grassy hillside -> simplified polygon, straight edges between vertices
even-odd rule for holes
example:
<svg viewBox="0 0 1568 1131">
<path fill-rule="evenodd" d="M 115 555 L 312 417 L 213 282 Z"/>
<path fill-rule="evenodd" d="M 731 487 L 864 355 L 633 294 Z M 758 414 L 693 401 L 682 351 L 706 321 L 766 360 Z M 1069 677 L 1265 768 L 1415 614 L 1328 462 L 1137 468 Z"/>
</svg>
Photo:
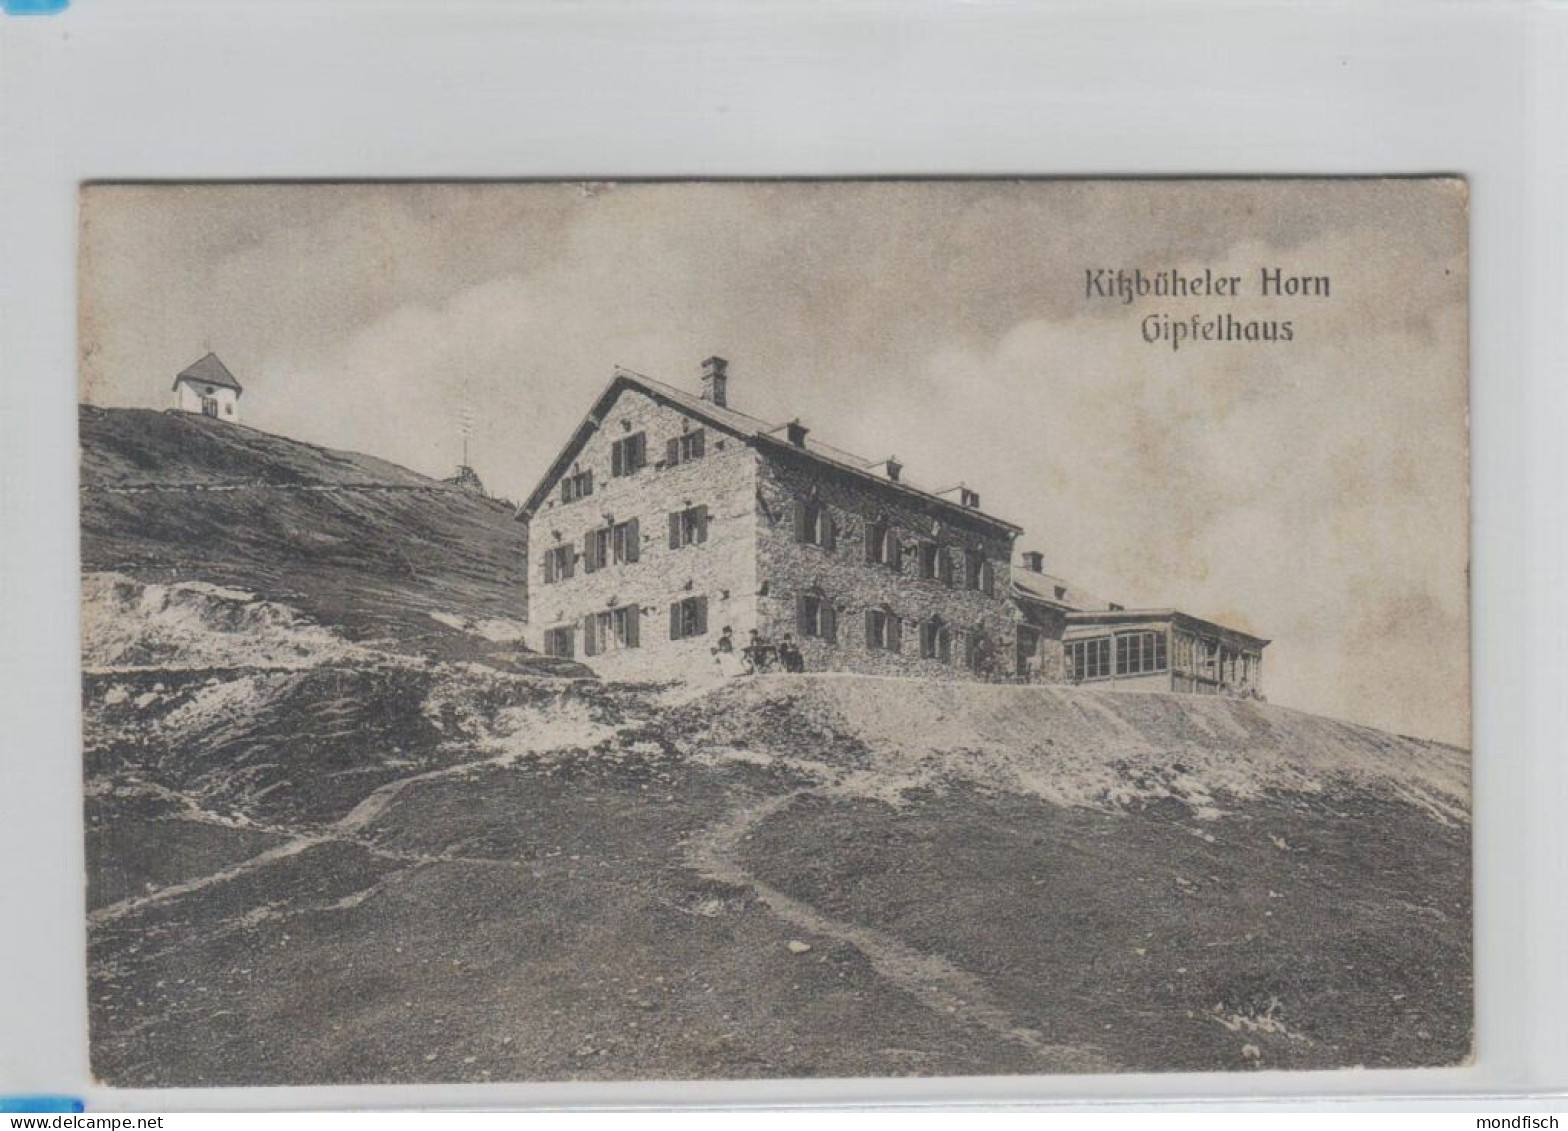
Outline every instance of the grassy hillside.
<svg viewBox="0 0 1568 1131">
<path fill-rule="evenodd" d="M 475 651 L 499 660 L 521 651 L 516 639 L 525 602 L 526 534 L 506 502 L 484 499 L 369 456 L 326 449 L 190 414 L 82 406 L 80 411 L 82 568 L 158 584 L 191 580 L 221 585 L 287 605 L 349 638 L 453 657 Z"/>
<path fill-rule="evenodd" d="M 452 492 L 399 495 L 395 519 L 432 532 L 424 566 L 402 579 L 367 561 L 373 595 L 348 605 L 359 558 L 346 544 L 312 558 L 352 512 L 368 524 L 360 539 L 397 540 L 359 500 L 300 492 L 290 523 L 243 531 L 221 510 L 198 524 L 160 493 L 103 493 L 111 502 L 142 499 L 148 522 L 128 522 L 87 491 L 85 669 L 92 1054 L 95 1073 L 116 1085 L 151 1085 L 964 1074 L 1451 1064 L 1468 1056 L 1471 1023 L 1468 754 L 1253 702 L 1045 687 L 978 686 L 841 675 L 769 676 L 701 687 L 621 685 L 559 677 L 484 636 L 510 588 L 464 558 L 444 577 L 438 544 L 467 523 L 501 568 L 510 517 Z M 85 463 L 122 486 L 154 480 L 181 445 L 148 454 L 131 414 L 84 431 Z M 344 467 L 289 442 L 192 423 L 201 444 L 287 453 L 265 467 Z M 188 423 L 143 413 L 159 437 Z M 420 635 L 445 628 L 454 642 L 443 654 Z M 204 531 L 195 555 L 179 548 L 189 529 Z"/>
</svg>

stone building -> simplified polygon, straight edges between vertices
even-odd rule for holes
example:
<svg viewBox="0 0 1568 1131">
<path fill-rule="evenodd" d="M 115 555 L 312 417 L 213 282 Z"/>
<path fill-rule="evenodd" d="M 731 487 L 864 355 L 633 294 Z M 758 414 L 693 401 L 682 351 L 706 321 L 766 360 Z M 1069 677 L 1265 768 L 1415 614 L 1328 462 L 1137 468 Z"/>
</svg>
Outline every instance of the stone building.
<svg viewBox="0 0 1568 1131">
<path fill-rule="evenodd" d="M 714 667 L 712 650 L 726 630 L 737 649 L 755 632 L 766 641 L 794 637 L 809 669 L 933 675 L 1007 671 L 1016 615 L 1009 588 L 1009 563 L 1018 527 L 981 510 L 979 495 L 964 485 L 938 494 L 905 483 L 898 460 L 867 461 L 817 441 L 798 420 L 775 426 L 728 407 L 726 362 L 714 357 L 704 364 L 702 395 L 696 396 L 630 371 L 618 370 L 522 509 L 531 548 L 529 615 L 533 643 L 548 653 L 582 659 L 604 675 L 676 676 Z"/>
<path fill-rule="evenodd" d="M 175 408 L 180 411 L 199 414 L 233 423 L 239 422 L 239 399 L 243 391 L 240 384 L 216 355 L 210 352 L 176 375 L 172 389 L 175 395 Z"/>
<path fill-rule="evenodd" d="M 530 569 L 528 612 L 530 644 L 549 654 L 577 658 L 611 678 L 673 678 L 717 670 L 714 650 L 725 636 L 739 650 L 753 637 L 775 644 L 791 636 L 809 671 L 1102 683 L 1109 687 L 1236 691 L 1257 689 L 1265 642 L 1170 610 L 1128 614 L 1045 573 L 1040 553 L 1026 553 L 1018 570 L 1011 565 L 1019 527 L 982 509 L 979 493 L 964 484 L 934 493 L 907 482 L 898 459 L 867 460 L 818 441 L 799 420 L 773 425 L 729 407 L 727 362 L 713 357 L 704 363 L 701 396 L 619 368 L 518 514 L 529 525 Z M 1105 672 L 1098 665 L 1103 647 L 1111 650 Z"/>
</svg>

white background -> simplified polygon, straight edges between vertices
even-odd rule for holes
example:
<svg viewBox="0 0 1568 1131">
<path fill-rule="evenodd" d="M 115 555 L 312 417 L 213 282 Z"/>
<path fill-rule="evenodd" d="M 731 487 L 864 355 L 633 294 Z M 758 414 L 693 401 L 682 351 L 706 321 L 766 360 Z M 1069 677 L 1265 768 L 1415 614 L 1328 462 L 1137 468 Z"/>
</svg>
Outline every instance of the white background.
<svg viewBox="0 0 1568 1131">
<path fill-rule="evenodd" d="M 78 0 L 62 16 L 0 19 L 0 1092 L 78 1092 L 92 1109 L 449 1104 L 949 1101 L 1525 1093 L 1568 1085 L 1568 839 L 1568 624 L 1565 607 L 1565 230 L 1568 171 L 1568 10 L 1556 3 L 841 2 L 661 3 L 350 0 Z M 87 1069 L 77 641 L 75 191 L 82 180 L 297 178 L 1309 174 L 1456 173 L 1471 179 L 1478 1059 L 1473 1068 L 1436 1071 L 939 1080 L 110 1093 L 90 1086 Z"/>
</svg>

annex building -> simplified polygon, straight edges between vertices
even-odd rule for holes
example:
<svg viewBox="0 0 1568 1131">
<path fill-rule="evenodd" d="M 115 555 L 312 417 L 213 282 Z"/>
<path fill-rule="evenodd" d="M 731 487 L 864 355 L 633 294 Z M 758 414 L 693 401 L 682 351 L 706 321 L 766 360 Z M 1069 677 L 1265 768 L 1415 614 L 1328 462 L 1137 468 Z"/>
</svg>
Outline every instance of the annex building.
<svg viewBox="0 0 1568 1131">
<path fill-rule="evenodd" d="M 519 511 L 530 549 L 527 613 L 531 645 L 551 655 L 575 658 L 611 678 L 669 678 L 714 671 L 714 649 L 726 634 L 739 650 L 755 637 L 770 643 L 793 637 L 808 671 L 1094 683 L 1114 687 L 1260 695 L 1262 650 L 1269 642 L 1171 609 L 1129 610 L 1103 602 L 1044 572 L 1042 555 L 1031 550 L 1012 566 L 1021 527 L 983 510 L 979 494 L 964 484 L 933 493 L 907 482 L 897 458 L 868 460 L 821 442 L 798 419 L 774 425 L 729 407 L 727 362 L 714 356 L 703 363 L 700 395 L 619 368 Z"/>
</svg>

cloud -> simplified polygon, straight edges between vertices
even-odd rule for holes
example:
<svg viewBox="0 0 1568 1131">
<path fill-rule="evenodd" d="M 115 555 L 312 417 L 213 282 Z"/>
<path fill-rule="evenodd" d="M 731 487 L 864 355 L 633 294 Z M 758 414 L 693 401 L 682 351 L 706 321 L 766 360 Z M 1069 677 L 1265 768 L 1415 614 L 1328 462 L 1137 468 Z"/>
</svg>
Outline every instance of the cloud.
<svg viewBox="0 0 1568 1131">
<path fill-rule="evenodd" d="M 258 427 L 383 456 L 430 474 L 448 474 L 459 458 L 458 414 L 474 415 L 473 461 L 493 490 L 524 496 L 618 363 L 679 384 L 694 384 L 699 359 L 716 352 L 731 358 L 733 402 L 767 420 L 803 416 L 822 438 L 872 457 L 899 454 L 913 479 L 935 488 L 968 481 L 992 510 L 1022 524 L 1055 571 L 1126 605 L 1173 604 L 1274 638 L 1265 672 L 1277 700 L 1398 730 L 1467 740 L 1465 256 L 1462 189 L 1437 181 L 1355 182 L 1010 182 L 575 186 L 295 186 L 90 189 L 83 209 L 83 395 L 100 403 L 163 405 L 170 376 L 209 347 L 246 382 L 245 418 Z M 1122 304 L 1084 301 L 1085 267 L 1211 268 L 1248 277 L 1272 264 L 1332 277 L 1330 299 Z M 1137 332 L 1143 314 L 1219 313 L 1294 321 L 1292 343 L 1148 345 Z"/>
</svg>

